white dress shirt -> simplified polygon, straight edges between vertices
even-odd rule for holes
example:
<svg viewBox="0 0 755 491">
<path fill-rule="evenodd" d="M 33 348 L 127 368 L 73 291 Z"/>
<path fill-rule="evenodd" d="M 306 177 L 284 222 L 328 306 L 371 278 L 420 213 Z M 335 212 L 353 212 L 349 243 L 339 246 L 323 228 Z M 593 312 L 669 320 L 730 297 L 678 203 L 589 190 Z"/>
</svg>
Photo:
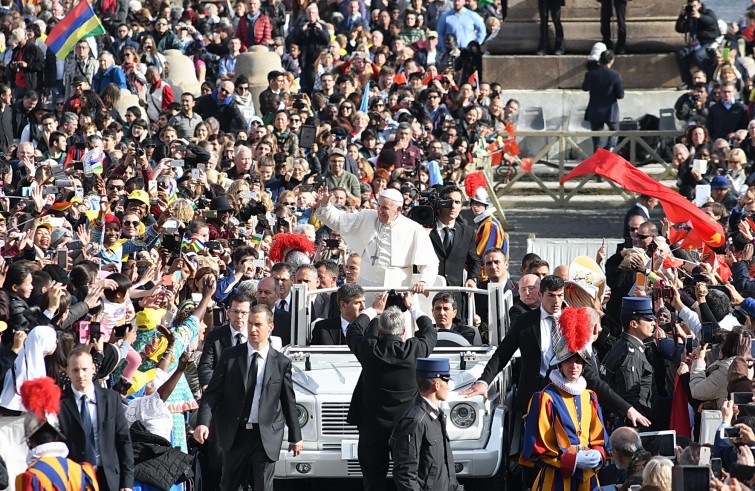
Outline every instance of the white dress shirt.
<svg viewBox="0 0 755 491">
<path fill-rule="evenodd" d="M 247 341 L 247 335 L 244 331 L 244 329 L 243 329 L 239 331 L 235 330 L 232 326 L 229 325 L 228 327 L 231 333 L 232 342 L 232 346 L 236 346 L 240 343 L 237 342 L 237 334 L 241 334 L 241 344 L 242 343 L 246 343 Z"/>
<path fill-rule="evenodd" d="M 552 346 L 551 333 L 552 320 L 547 317 L 557 317 L 552 314 L 550 314 L 541 307 L 540 308 L 540 315 L 541 353 L 540 376 L 544 377 L 547 373 L 549 366 L 554 354 L 554 346 Z"/>
<path fill-rule="evenodd" d="M 348 326 L 352 323 L 348 321 L 341 316 L 340 318 L 341 320 L 341 329 L 343 333 L 343 334 L 345 338 L 348 328 Z"/>
<path fill-rule="evenodd" d="M 257 424 L 259 423 L 259 408 L 261 393 L 263 388 L 266 360 L 271 346 L 268 344 L 258 352 L 248 343 L 248 367 L 251 366 L 254 352 L 260 353 L 257 364 L 257 377 L 250 414 L 247 420 L 252 423 Z"/>
<path fill-rule="evenodd" d="M 81 399 L 82 395 L 87 395 L 87 407 L 89 411 L 91 421 L 92 421 L 96 460 L 95 467 L 101 466 L 101 461 L 99 445 L 99 431 L 97 415 L 98 415 L 96 402 L 96 398 L 94 385 L 92 385 L 86 393 L 79 392 L 77 389 L 71 386 L 72 391 L 75 398 L 77 409 L 81 411 Z"/>
</svg>

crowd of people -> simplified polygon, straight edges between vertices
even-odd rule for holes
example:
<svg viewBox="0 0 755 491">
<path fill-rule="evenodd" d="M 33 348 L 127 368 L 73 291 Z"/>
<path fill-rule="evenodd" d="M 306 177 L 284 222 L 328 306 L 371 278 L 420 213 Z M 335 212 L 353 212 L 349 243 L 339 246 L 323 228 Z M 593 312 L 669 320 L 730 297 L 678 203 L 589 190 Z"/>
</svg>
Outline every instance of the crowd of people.
<svg viewBox="0 0 755 491">
<path fill-rule="evenodd" d="M 513 360 L 518 376 L 514 409 L 521 424 L 520 468 L 509 469 L 522 489 L 591 489 L 599 483 L 671 491 L 672 463 L 712 467 L 711 489 L 746 489 L 753 481 L 755 428 L 748 401 L 732 401 L 730 393 L 752 392 L 753 259 L 755 191 L 750 190 L 755 143 L 745 51 L 755 16 L 721 48 L 718 63 L 699 61 L 689 75 L 690 92 L 677 103 L 677 117 L 690 125 L 673 150 L 681 195 L 694 200 L 726 231 L 725 247 L 708 247 L 684 224 L 650 220 L 658 200 L 642 195 L 623 221 L 625 242 L 610 256 L 603 246 L 592 263 L 594 283 L 531 253 L 522 258 L 517 282 L 509 275 L 509 243 L 478 165 L 494 147 L 513 163 L 517 152 L 499 142 L 512 137 L 520 102 L 506 97 L 500 85 L 483 81 L 481 45 L 500 28 L 500 2 L 469 0 L 388 3 L 247 1 L 186 4 L 116 0 L 93 3 L 108 34 L 71 43 L 71 53 L 59 60 L 43 40 L 72 7 L 72 2 L 0 0 L 0 375 L 0 412 L 5 416 L 24 415 L 30 468 L 17 478 L 17 486 L 127 490 L 136 486 L 167 489 L 194 480 L 194 455 L 200 447 L 203 488 L 230 490 L 246 485 L 270 490 L 286 427 L 289 452 L 303 452 L 289 359 L 279 350 L 292 343 L 293 283 L 337 292 L 316 294 L 305 304 L 309 320 L 320 319 L 306 338 L 311 345 L 347 345 L 363 366 L 348 419 L 359 431 L 359 460 L 366 489 L 384 489 L 391 458 L 397 488 L 458 488 L 442 409 L 452 374 L 448 361 L 428 358 L 435 346 L 476 346 L 498 341 L 499 346 L 477 382 L 462 390 L 463 396 L 487 396 L 489 383 Z M 432 293 L 436 285 L 482 289 L 498 283 L 514 295 L 510 327 L 502 340 L 489 340 L 487 298 L 475 293 L 473 316 L 465 293 Z M 237 73 L 236 59 L 256 45 L 280 55 L 282 69 L 267 73 L 268 88 L 252 96 L 248 74 Z M 167 51 L 177 50 L 190 59 L 202 89 L 195 95 L 172 83 Z M 594 95 L 611 72 L 612 51 L 602 51 L 584 87 Z M 364 291 L 373 286 L 431 295 L 432 312 L 422 313 L 408 292 L 398 297 Z M 665 453 L 638 432 L 675 430 L 677 448 Z M 606 114 L 595 114 L 595 130 L 614 120 L 612 108 L 624 92 L 616 78 Z M 714 440 L 701 432 L 706 409 L 722 411 Z M 122 114 L 116 108 L 126 91 L 139 100 Z M 616 50 L 622 52 L 627 34 L 621 25 Z M 612 2 L 604 1 L 604 16 L 610 24 Z M 617 14 L 623 20 L 626 4 L 617 1 Z M 690 1 L 692 18 L 703 9 Z"/>
</svg>

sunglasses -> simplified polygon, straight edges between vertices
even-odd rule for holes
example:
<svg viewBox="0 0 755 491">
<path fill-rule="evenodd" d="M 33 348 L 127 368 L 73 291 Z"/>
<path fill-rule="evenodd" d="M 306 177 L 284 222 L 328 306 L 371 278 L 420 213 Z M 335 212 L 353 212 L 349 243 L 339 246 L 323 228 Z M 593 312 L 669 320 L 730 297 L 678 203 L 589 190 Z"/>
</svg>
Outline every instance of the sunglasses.
<svg viewBox="0 0 755 491">
<path fill-rule="evenodd" d="M 638 238 L 643 240 L 649 238 L 654 238 L 655 236 L 656 235 L 651 235 L 637 234 L 637 236 Z"/>
<path fill-rule="evenodd" d="M 108 190 L 114 190 L 118 191 L 123 190 L 125 186 L 112 185 L 108 185 Z"/>
<path fill-rule="evenodd" d="M 437 377 L 447 383 L 452 379 L 450 377 L 442 376 L 441 377 Z"/>
<path fill-rule="evenodd" d="M 137 220 L 135 221 L 123 221 L 123 225 L 124 227 L 133 226 L 135 227 L 138 226 L 140 222 Z"/>
<path fill-rule="evenodd" d="M 638 229 L 638 227 L 629 227 L 629 230 L 632 232 L 636 232 Z"/>
<path fill-rule="evenodd" d="M 280 204 L 283 204 L 281 205 L 288 206 L 294 206 L 297 204 L 294 202 L 284 202 Z"/>
</svg>

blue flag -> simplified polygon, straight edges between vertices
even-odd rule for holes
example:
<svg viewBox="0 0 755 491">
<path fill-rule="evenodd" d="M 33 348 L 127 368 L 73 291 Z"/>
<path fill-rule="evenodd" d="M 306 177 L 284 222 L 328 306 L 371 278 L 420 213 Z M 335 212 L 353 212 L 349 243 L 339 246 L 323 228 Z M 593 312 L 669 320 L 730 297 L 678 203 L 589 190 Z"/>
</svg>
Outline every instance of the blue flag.
<svg viewBox="0 0 755 491">
<path fill-rule="evenodd" d="M 369 99 L 370 87 L 370 81 L 368 80 L 366 85 L 364 91 L 360 107 L 360 111 L 366 113 L 368 112 Z"/>
</svg>

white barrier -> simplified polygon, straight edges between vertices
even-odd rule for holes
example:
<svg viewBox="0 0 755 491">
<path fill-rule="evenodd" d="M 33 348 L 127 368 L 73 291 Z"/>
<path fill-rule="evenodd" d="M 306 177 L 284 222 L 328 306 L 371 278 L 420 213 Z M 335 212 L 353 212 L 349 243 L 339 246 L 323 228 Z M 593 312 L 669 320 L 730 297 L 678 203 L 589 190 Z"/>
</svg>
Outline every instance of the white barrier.
<svg viewBox="0 0 755 491">
<path fill-rule="evenodd" d="M 587 256 L 594 259 L 602 242 L 602 238 L 586 239 L 572 238 L 568 239 L 554 238 L 538 238 L 531 234 L 527 241 L 527 253 L 535 253 L 548 263 L 552 270 L 559 265 L 569 265 L 577 256 Z M 608 258 L 615 253 L 617 245 L 622 243 L 623 239 L 606 238 L 606 254 Z"/>
<path fill-rule="evenodd" d="M 6 490 L 15 491 L 15 477 L 27 469 L 26 460 L 28 452 L 28 447 L 25 442 L 23 425 L 24 417 L 0 417 L 0 455 L 6 463 L 9 476 L 9 486 Z"/>
</svg>

